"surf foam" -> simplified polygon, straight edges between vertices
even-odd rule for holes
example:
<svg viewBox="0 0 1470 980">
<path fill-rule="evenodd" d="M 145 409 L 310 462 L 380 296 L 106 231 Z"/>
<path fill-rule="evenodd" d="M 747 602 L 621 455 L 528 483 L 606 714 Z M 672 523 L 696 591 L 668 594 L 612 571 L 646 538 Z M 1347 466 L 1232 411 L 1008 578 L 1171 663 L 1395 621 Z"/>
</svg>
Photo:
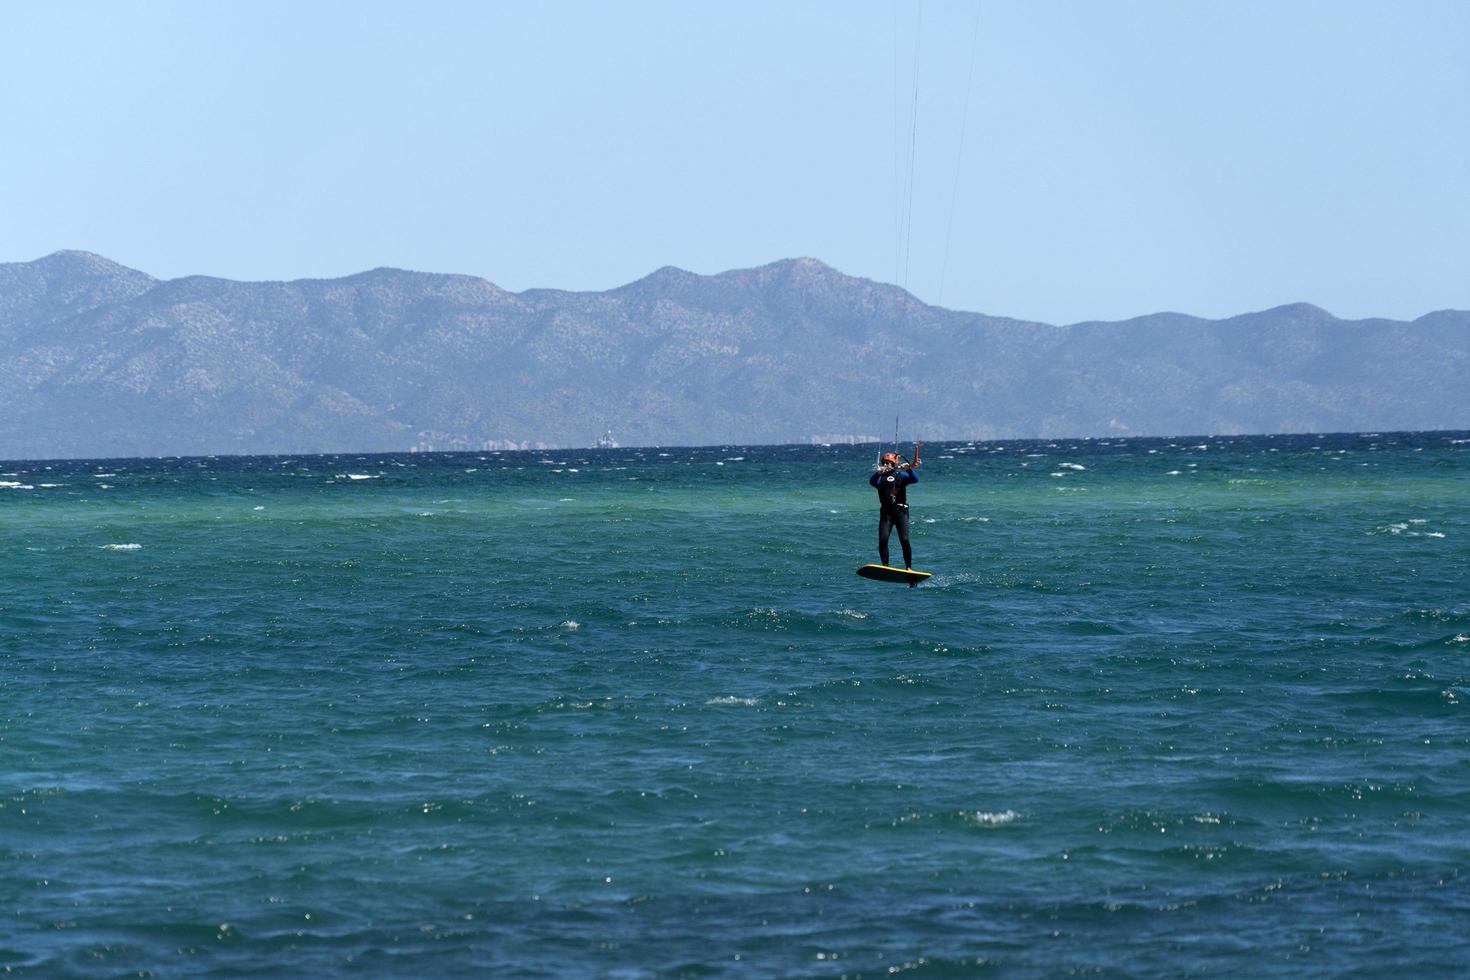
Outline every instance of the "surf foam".
<svg viewBox="0 0 1470 980">
<path fill-rule="evenodd" d="M 995 812 L 977 811 L 965 814 L 965 818 L 970 822 L 979 826 L 990 827 L 999 827 L 1013 822 L 1021 818 L 1021 814 L 1013 810 L 1009 810 Z"/>
</svg>

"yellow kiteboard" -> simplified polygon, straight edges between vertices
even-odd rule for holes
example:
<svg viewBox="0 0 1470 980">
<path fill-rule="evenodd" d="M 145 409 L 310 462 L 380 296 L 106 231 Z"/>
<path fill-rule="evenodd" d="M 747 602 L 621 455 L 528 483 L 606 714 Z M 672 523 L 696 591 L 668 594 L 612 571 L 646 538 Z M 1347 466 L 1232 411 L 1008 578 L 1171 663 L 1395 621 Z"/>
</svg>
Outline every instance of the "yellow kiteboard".
<svg viewBox="0 0 1470 980">
<path fill-rule="evenodd" d="M 860 567 L 856 570 L 856 574 L 863 577 L 876 580 L 889 582 L 906 583 L 912 586 L 927 578 L 931 577 L 932 573 L 906 569 L 876 564 L 868 564 Z"/>
</svg>

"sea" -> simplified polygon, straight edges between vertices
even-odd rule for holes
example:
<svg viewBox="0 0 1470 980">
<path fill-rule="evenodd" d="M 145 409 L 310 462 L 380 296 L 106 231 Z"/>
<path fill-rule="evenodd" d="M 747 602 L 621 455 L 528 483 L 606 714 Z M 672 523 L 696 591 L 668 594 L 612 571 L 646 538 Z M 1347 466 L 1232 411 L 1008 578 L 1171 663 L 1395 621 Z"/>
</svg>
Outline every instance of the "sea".
<svg viewBox="0 0 1470 980">
<path fill-rule="evenodd" d="M 914 590 L 854 575 L 876 556 L 875 446 L 744 446 L 433 454 L 172 458 L 0 463 L 0 972 L 22 976 L 1015 977 L 1465 977 L 1470 960 L 1470 432 L 1352 434 L 927 444 L 910 499 L 915 566 L 934 575 Z"/>
</svg>

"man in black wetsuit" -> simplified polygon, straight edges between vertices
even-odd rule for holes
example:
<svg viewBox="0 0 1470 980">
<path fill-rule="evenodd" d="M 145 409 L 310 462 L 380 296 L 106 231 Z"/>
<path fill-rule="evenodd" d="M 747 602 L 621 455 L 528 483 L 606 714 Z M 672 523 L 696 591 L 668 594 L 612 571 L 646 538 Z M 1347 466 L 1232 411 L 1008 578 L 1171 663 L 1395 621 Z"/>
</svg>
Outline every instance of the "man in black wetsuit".
<svg viewBox="0 0 1470 980">
<path fill-rule="evenodd" d="M 913 465 L 907 464 L 894 452 L 881 455 L 879 468 L 870 478 L 870 484 L 877 489 L 880 503 L 880 514 L 878 530 L 878 547 L 881 565 L 889 566 L 888 538 L 892 530 L 897 529 L 906 569 L 911 569 L 912 556 L 909 538 L 909 515 L 906 500 L 906 487 L 918 481 Z"/>
</svg>

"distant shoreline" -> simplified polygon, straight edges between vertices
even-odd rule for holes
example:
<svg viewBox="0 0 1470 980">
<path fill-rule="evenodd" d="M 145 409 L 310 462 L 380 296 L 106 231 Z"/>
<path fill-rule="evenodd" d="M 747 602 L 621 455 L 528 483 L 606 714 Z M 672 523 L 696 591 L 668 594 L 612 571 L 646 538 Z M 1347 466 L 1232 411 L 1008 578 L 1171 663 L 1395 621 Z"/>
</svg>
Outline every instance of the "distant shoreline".
<svg viewBox="0 0 1470 980">
<path fill-rule="evenodd" d="M 379 269 L 332 281 L 238 282 L 199 276 L 163 281 L 89 253 L 60 252 L 29 263 L 0 264 L 0 372 L 7 402 L 0 423 L 0 456 L 29 459 L 271 454 L 363 446 L 379 452 L 544 449 L 596 444 L 703 445 L 718 437 L 746 445 L 882 443 L 901 412 L 901 436 L 974 440 L 1135 437 L 1142 433 L 1416 431 L 1470 428 L 1470 311 L 1439 310 L 1411 321 L 1342 319 L 1305 302 L 1213 320 L 1165 311 L 1121 321 L 1053 325 L 931 306 L 900 287 L 849 275 L 809 257 L 705 276 L 667 267 L 625 286 L 597 293 L 508 292 L 481 278 Z"/>
<path fill-rule="evenodd" d="M 543 456 L 549 453 L 592 453 L 605 454 L 725 450 L 878 448 L 889 445 L 889 441 L 875 441 L 859 443 L 717 443 L 604 447 L 558 446 L 524 449 L 420 451 L 404 450 L 318 452 L 220 453 L 169 454 L 152 456 L 80 456 L 72 457 L 0 458 L 0 467 L 57 463 L 186 460 L 330 458 L 352 457 L 361 459 L 412 456 Z M 1403 436 L 1464 435 L 1470 444 L 1470 429 L 1426 429 L 1422 430 L 1374 430 L 1335 432 L 1306 432 L 1108 436 L 1048 437 L 984 440 L 950 439 L 923 440 L 924 447 L 985 446 L 991 447 L 1053 445 L 1065 442 L 1112 445 L 1135 442 L 1168 443 L 1199 440 L 1387 438 Z M 900 449 L 913 444 L 900 439 Z"/>
</svg>

